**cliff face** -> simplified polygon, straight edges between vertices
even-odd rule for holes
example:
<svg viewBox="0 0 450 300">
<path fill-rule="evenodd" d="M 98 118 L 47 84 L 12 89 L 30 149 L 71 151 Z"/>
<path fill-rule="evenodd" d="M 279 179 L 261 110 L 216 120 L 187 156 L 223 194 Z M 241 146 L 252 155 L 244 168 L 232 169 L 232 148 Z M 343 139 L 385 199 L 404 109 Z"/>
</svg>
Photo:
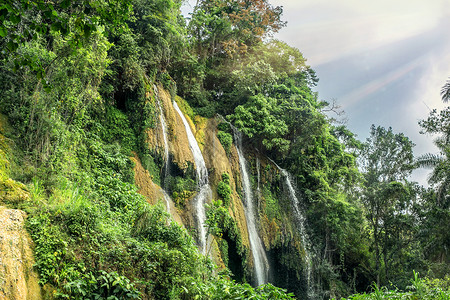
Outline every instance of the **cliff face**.
<svg viewBox="0 0 450 300">
<path fill-rule="evenodd" d="M 205 131 L 205 144 L 203 150 L 203 155 L 209 171 L 209 177 L 213 187 L 216 187 L 222 178 L 222 174 L 226 173 L 230 175 L 230 186 L 232 191 L 229 209 L 230 214 L 236 222 L 242 237 L 243 245 L 247 248 L 249 248 L 249 244 L 247 227 L 242 200 L 237 191 L 241 189 L 239 162 L 236 149 L 233 145 L 228 157 L 222 145 L 217 137 L 217 129 L 218 121 L 215 119 L 209 119 Z M 217 189 L 213 188 L 214 198 L 218 200 Z"/>
<path fill-rule="evenodd" d="M 157 92 L 147 94 L 147 100 L 152 102 L 158 114 L 154 127 L 146 131 L 148 149 L 153 156 L 156 168 L 147 171 L 138 155 L 134 153 L 131 159 L 134 165 L 134 180 L 139 192 L 152 204 L 162 202 L 176 222 L 188 229 L 196 237 L 197 218 L 194 202 L 197 191 L 194 159 L 183 122 L 172 102 L 176 101 L 187 120 L 202 153 L 208 173 L 208 177 L 212 192 L 212 198 L 208 198 L 208 205 L 213 206 L 212 202 L 223 197 L 218 191 L 218 187 L 224 181 L 224 175 L 229 178 L 227 184 L 230 189 L 229 201 L 225 206 L 232 223 L 228 228 L 224 228 L 222 233 L 215 237 L 209 236 L 208 254 L 221 268 L 228 267 L 234 274 L 236 280 L 251 280 L 254 276 L 253 272 L 254 264 L 248 229 L 240 163 L 237 149 L 233 143 L 227 152 L 218 137 L 219 125 L 224 122 L 219 118 L 206 119 L 193 114 L 192 110 L 184 100 L 178 97 L 174 98 L 160 86 Z M 301 245 L 293 232 L 292 218 L 289 213 L 289 201 L 281 196 L 282 185 L 278 168 L 266 158 L 249 147 L 244 147 L 254 199 L 255 215 L 257 231 L 272 264 L 283 263 L 282 254 L 290 252 L 283 247 L 290 244 L 301 253 Z M 2 208 L 0 210 L 0 224 L 5 224 L 0 230 L 0 299 L 41 299 L 41 291 L 38 284 L 38 277 L 32 268 L 34 261 L 31 241 L 24 227 L 25 212 L 17 210 Z M 3 133 L 8 129 L 2 117 L 0 137 L 0 203 L 14 207 L 30 198 L 26 186 L 13 180 L 9 176 L 11 150 Z M 163 130 L 163 124 L 158 117 L 161 110 L 167 127 Z M 165 147 L 167 141 L 168 149 L 168 159 L 165 158 Z M 166 131 L 166 142 L 163 140 Z"/>
<path fill-rule="evenodd" d="M 234 263 L 242 263 L 247 264 L 247 276 L 253 276 L 248 270 L 253 269 L 253 262 L 243 201 L 243 196 L 239 158 L 234 143 L 227 154 L 218 137 L 218 125 L 223 121 L 219 118 L 206 119 L 195 115 L 192 120 L 193 113 L 185 101 L 178 97 L 171 99 L 171 95 L 160 86 L 154 96 L 159 97 L 154 99 L 155 106 L 159 102 L 165 119 L 169 151 L 169 174 L 162 185 L 168 195 L 172 197 L 170 201 L 172 216 L 187 228 L 195 231 L 196 224 L 193 203 L 196 192 L 195 188 L 190 190 L 183 191 L 175 190 L 171 183 L 179 178 L 195 180 L 195 164 L 182 120 L 173 107 L 173 100 L 177 102 L 188 122 L 200 148 L 208 171 L 209 180 L 213 194 L 212 200 L 221 198 L 217 191 L 217 187 L 222 178 L 223 174 L 228 174 L 231 191 L 230 202 L 228 206 L 228 213 L 235 222 L 239 237 L 239 243 L 247 250 L 238 254 L 237 245 L 227 237 L 228 247 L 235 247 L 226 253 L 220 250 L 220 241 L 215 239 L 211 248 L 211 256 L 220 265 L 241 255 Z M 246 153 L 255 203 L 253 205 L 256 209 L 257 230 L 267 252 L 280 248 L 287 244 L 292 243 L 295 248 L 301 248 L 295 235 L 291 217 L 289 199 L 281 197 L 282 188 L 279 169 L 265 157 L 250 149 L 246 149 Z M 147 197 L 152 204 L 160 199 L 164 202 L 161 188 L 152 182 L 147 171 L 143 169 L 137 157 L 135 157 L 135 177 L 140 193 Z M 156 127 L 148 131 L 148 146 L 150 151 L 163 157 L 164 149 L 162 122 L 157 122 Z M 178 194 L 184 195 L 180 201 Z"/>
<path fill-rule="evenodd" d="M 176 164 L 179 169 L 183 171 L 186 171 L 189 165 L 194 165 L 194 161 L 192 153 L 189 148 L 189 144 L 184 126 L 182 120 L 175 110 L 172 103 L 172 99 L 169 92 L 161 88 L 158 88 L 158 92 L 154 92 L 154 93 L 149 101 L 153 101 L 155 106 L 157 105 L 157 101 L 159 100 L 167 125 L 167 129 L 169 149 L 169 153 L 172 159 L 172 163 Z M 147 133 L 148 142 L 150 149 L 162 156 L 164 152 L 163 130 L 161 122 L 158 120 L 155 128 L 149 129 Z M 156 113 L 159 113 L 158 108 Z M 190 120 L 188 116 L 186 117 Z"/>
<path fill-rule="evenodd" d="M 14 299 L 18 300 L 41 299 L 41 292 L 38 282 L 38 275 L 33 269 L 34 261 L 33 257 L 32 242 L 25 228 L 24 223 L 26 216 L 25 212 L 15 209 L 8 209 L 4 206 L 0 206 L 0 299 Z M 10 130 L 5 117 L 0 114 L 0 203 L 11 205 L 16 205 L 21 202 L 29 199 L 29 195 L 24 185 L 11 179 L 8 174 L 10 168 L 12 153 L 10 146 L 10 142 L 3 134 Z"/>
<path fill-rule="evenodd" d="M 25 229 L 24 222 L 26 215 L 23 211 L 12 209 L 7 209 L 4 207 L 0 207 L 0 295 L 0 299 L 31 300 L 36 300 L 41 299 L 41 290 L 38 281 L 38 275 L 33 269 L 34 262 L 31 239 Z"/>
</svg>

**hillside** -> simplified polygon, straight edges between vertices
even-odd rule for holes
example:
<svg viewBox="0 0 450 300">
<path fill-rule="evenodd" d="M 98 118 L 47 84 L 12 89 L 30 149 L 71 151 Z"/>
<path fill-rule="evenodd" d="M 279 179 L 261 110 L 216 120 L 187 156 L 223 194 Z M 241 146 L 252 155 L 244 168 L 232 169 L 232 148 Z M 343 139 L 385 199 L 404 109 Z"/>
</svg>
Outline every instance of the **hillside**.
<svg viewBox="0 0 450 300">
<path fill-rule="evenodd" d="M 282 20 L 282 8 L 270 5 L 267 1 L 199 1 L 188 23 L 180 14 L 181 0 L 88 1 L 26 2 L 2 5 L 1 11 L 0 134 L 0 230 L 0 299 L 294 299 L 319 299 L 373 297 L 353 294 L 372 291 L 389 294 L 382 286 L 392 286 L 406 297 L 448 297 L 448 198 L 448 139 L 442 144 L 442 163 L 434 169 L 439 174 L 428 190 L 407 179 L 418 163 L 432 165 L 433 156 L 414 159 L 409 138 L 388 128 L 372 126 L 369 140 L 361 142 L 344 126 L 337 124 L 325 114 L 329 107 L 313 90 L 318 79 L 299 50 L 269 37 L 286 25 Z M 448 114 L 434 112 L 420 126 L 448 138 Z"/>
</svg>

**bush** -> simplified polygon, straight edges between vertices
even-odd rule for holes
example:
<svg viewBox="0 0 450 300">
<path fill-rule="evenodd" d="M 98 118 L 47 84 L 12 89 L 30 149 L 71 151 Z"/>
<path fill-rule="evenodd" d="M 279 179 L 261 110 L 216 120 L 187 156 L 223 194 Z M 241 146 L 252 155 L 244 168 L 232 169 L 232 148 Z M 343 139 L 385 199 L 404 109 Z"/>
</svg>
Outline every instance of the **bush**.
<svg viewBox="0 0 450 300">
<path fill-rule="evenodd" d="M 443 280 L 437 280 L 423 279 L 419 278 L 418 273 L 414 272 L 414 276 L 411 282 L 411 286 L 407 287 L 410 291 L 389 290 L 385 287 L 379 287 L 374 283 L 372 287 L 372 293 L 368 294 L 356 294 L 342 300 L 367 300 L 390 299 L 399 299 L 414 300 L 418 299 L 425 300 L 433 300 L 437 299 L 446 300 L 450 299 L 450 293 L 449 284 L 450 278 L 448 277 Z"/>
<path fill-rule="evenodd" d="M 117 272 L 108 272 L 101 270 L 97 276 L 90 274 L 85 275 L 81 278 L 67 283 L 64 287 L 65 293 L 60 293 L 59 296 L 63 298 L 79 300 L 84 299 L 100 299 L 115 300 L 141 299 L 140 294 L 135 285 L 131 283 L 129 279 L 124 276 L 120 276 Z"/>
<path fill-rule="evenodd" d="M 226 122 L 222 122 L 217 125 L 218 130 L 221 131 L 232 134 L 232 130 L 230 124 Z"/>
<path fill-rule="evenodd" d="M 228 207 L 231 200 L 231 195 L 232 191 L 230 185 L 229 176 L 227 173 L 223 173 L 222 176 L 222 181 L 219 182 L 217 186 L 217 192 L 219 196 L 223 201 L 224 207 Z"/>
<path fill-rule="evenodd" d="M 233 142 L 233 138 L 231 134 L 219 130 L 217 134 L 217 136 L 223 147 L 228 156 L 229 155 L 231 150 L 231 146 Z"/>
<path fill-rule="evenodd" d="M 119 143 L 123 149 L 123 153 L 127 155 L 131 155 L 131 151 L 135 149 L 136 145 L 136 141 L 134 133 L 131 127 L 127 116 L 122 112 L 116 108 L 112 106 L 108 106 L 106 110 L 106 114 L 105 118 L 101 118 L 103 125 L 103 130 L 100 130 L 99 133 L 102 139 L 107 143 Z"/>
</svg>

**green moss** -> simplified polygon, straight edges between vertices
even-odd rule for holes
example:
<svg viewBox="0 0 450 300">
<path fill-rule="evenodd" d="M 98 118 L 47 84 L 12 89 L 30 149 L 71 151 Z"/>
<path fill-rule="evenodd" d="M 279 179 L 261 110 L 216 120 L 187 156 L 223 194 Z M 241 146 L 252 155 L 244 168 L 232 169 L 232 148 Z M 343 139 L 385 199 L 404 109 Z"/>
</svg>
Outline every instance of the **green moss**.
<svg viewBox="0 0 450 300">
<path fill-rule="evenodd" d="M 282 209 L 276 196 L 272 194 L 271 189 L 271 184 L 266 182 L 263 186 L 263 191 L 262 189 L 264 200 L 265 198 L 265 215 L 266 213 L 268 219 L 271 220 L 275 219 L 277 222 L 281 221 L 282 217 Z"/>
<path fill-rule="evenodd" d="M 194 110 L 191 107 L 186 100 L 178 96 L 175 96 L 174 100 L 176 101 L 181 111 L 186 115 L 192 120 L 194 120 L 195 116 Z"/>
</svg>

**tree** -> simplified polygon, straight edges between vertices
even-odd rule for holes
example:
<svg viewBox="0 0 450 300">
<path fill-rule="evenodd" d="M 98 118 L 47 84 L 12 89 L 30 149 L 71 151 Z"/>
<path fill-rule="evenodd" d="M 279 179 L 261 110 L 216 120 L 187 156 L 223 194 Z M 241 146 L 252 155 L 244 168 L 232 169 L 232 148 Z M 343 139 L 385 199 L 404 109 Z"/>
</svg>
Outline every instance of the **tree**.
<svg viewBox="0 0 450 300">
<path fill-rule="evenodd" d="M 433 168 L 433 170 L 429 179 L 429 183 L 437 187 L 437 200 L 440 202 L 447 202 L 446 198 L 450 197 L 450 188 L 449 190 L 450 182 L 450 107 L 448 107 L 440 112 L 433 110 L 430 114 L 427 120 L 420 121 L 419 124 L 423 129 L 420 133 L 427 134 L 436 134 L 440 135 L 433 141 L 438 148 L 440 154 L 433 154 L 429 153 L 422 156 L 417 159 L 417 163 L 419 167 Z"/>
<path fill-rule="evenodd" d="M 286 25 L 281 21 L 282 7 L 279 6 L 275 7 L 271 6 L 267 0 L 250 1 L 246 0 L 200 0 L 194 10 L 190 24 L 190 30 L 195 42 L 198 55 L 204 58 L 211 58 L 218 55 L 232 57 L 236 54 L 245 53 L 249 47 L 266 37 L 276 32 Z"/>
<path fill-rule="evenodd" d="M 137 38 L 138 43 L 141 47 L 140 51 L 141 61 L 147 72 L 152 73 L 155 69 L 159 72 L 165 72 L 174 58 L 178 56 L 185 50 L 186 42 L 185 21 L 180 16 L 179 12 L 183 1 L 179 0 L 157 0 L 153 1 L 137 0 L 132 0 L 134 16 L 135 18 L 129 24 Z"/>
<path fill-rule="evenodd" d="M 40 0 L 21 0 L 17 1 L 4 1 L 0 6 L 0 33 L 2 49 L 7 49 L 13 53 L 22 44 L 28 41 L 37 39 L 38 35 L 44 35 L 51 31 L 58 31 L 65 37 L 72 33 L 75 41 L 81 41 L 81 37 L 89 37 L 91 33 L 97 31 L 99 26 L 105 26 L 110 30 L 117 30 L 123 27 L 125 21 L 130 16 L 131 10 L 131 4 L 130 0 L 122 1 L 118 0 L 106 1 L 94 0 L 96 1 L 83 0 L 79 1 L 67 0 L 48 1 Z"/>
<path fill-rule="evenodd" d="M 46 40 L 47 44 L 52 46 L 54 35 L 59 36 L 66 40 L 66 51 L 61 52 L 63 57 L 69 56 L 85 45 L 89 47 L 91 35 L 97 32 L 101 32 L 105 35 L 112 32 L 121 32 L 126 25 L 125 21 L 131 16 L 131 0 L 113 0 L 109 1 L 95 0 L 82 0 L 78 1 L 66 0 L 47 1 L 43 0 L 21 0 L 15 1 L 7 0 L 0 3 L 0 49 L 1 47 L 0 58 L 14 59 L 14 71 L 25 67 L 29 68 L 36 77 L 40 79 L 40 83 L 46 90 L 50 90 L 51 86 L 45 78 L 50 66 L 58 57 L 46 64 L 32 55 L 24 56 L 19 50 L 29 42 Z"/>
<path fill-rule="evenodd" d="M 412 195 L 407 179 L 414 168 L 414 159 L 412 149 L 414 145 L 403 133 L 394 134 L 391 128 L 386 129 L 380 126 L 376 127 L 372 124 L 370 136 L 364 144 L 360 157 L 360 163 L 365 180 L 363 190 L 363 200 L 373 239 L 374 254 L 377 284 L 380 284 L 382 268 L 381 263 L 382 257 L 384 262 L 385 280 L 389 277 L 389 257 L 396 245 L 401 245 L 403 235 L 397 232 L 399 223 L 404 222 L 400 219 L 408 218 L 408 209 L 411 205 Z M 393 239 L 393 235 L 400 238 L 397 242 Z"/>
<path fill-rule="evenodd" d="M 450 79 L 448 79 L 445 85 L 442 87 L 441 92 L 442 101 L 445 102 L 445 103 L 450 101 Z"/>
<path fill-rule="evenodd" d="M 241 105 L 237 107 L 234 114 L 229 116 L 236 126 L 236 127 L 249 137 L 257 140 L 259 146 L 263 146 L 269 150 L 275 148 L 282 153 L 288 151 L 290 142 L 282 137 L 288 132 L 288 128 L 283 119 L 279 117 L 281 112 L 276 99 L 268 97 L 259 94 L 251 98 L 245 105 Z"/>
<path fill-rule="evenodd" d="M 450 106 L 441 111 L 433 110 L 427 119 L 418 122 L 422 129 L 421 134 L 428 134 L 439 135 L 433 140 L 439 151 L 438 155 L 430 153 L 420 156 L 417 160 L 418 167 L 431 168 L 432 170 L 428 180 L 433 190 L 425 192 L 424 203 L 425 220 L 422 228 L 423 236 L 423 240 L 425 247 L 428 251 L 428 255 L 431 260 L 445 265 L 448 261 L 448 252 L 450 237 L 449 231 L 450 209 Z M 442 87 L 441 93 L 443 102 L 448 102 L 450 99 L 450 80 Z"/>
</svg>

